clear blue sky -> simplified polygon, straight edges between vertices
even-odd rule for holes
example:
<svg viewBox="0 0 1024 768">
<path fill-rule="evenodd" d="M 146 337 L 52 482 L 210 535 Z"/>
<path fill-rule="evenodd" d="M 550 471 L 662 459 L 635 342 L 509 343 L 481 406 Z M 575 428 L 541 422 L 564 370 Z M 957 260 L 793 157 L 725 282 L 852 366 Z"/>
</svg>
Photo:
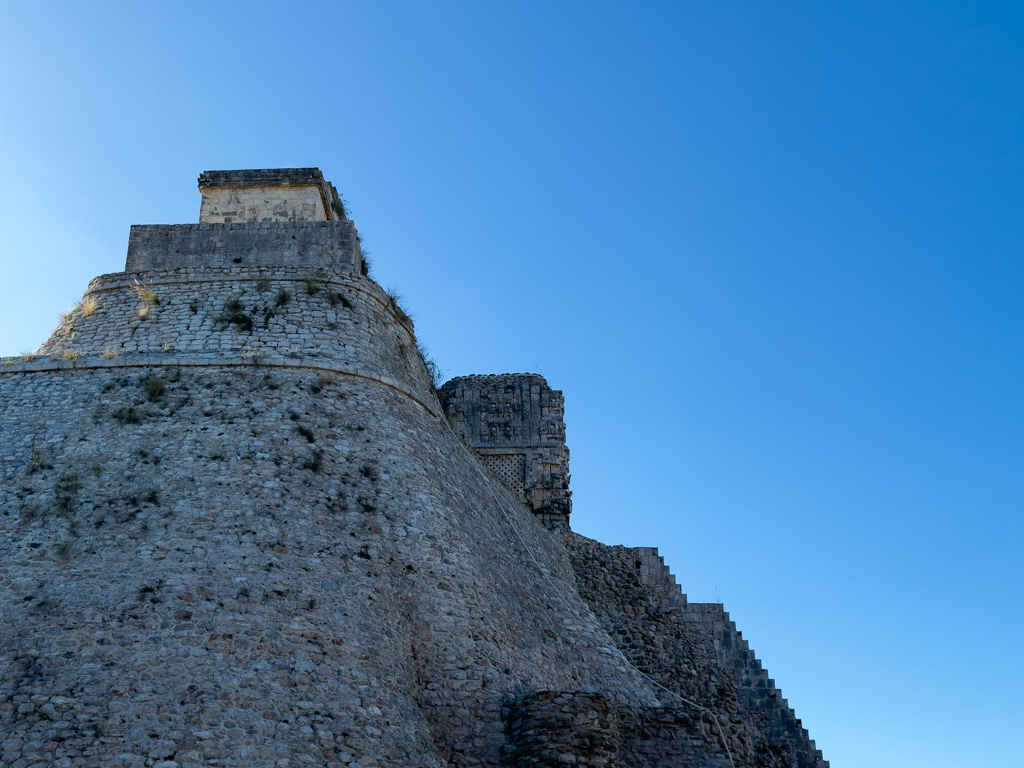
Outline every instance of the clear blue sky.
<svg viewBox="0 0 1024 768">
<path fill-rule="evenodd" d="M 0 355 L 38 346 L 94 275 L 123 269 L 129 224 L 195 222 L 200 207 L 195 177 L 205 169 L 317 165 L 344 192 L 382 281 L 406 294 L 420 334 L 449 374 L 538 370 L 566 394 L 577 530 L 607 542 L 658 546 L 692 600 L 722 599 L 835 768 L 946 768 L 1024 766 L 1022 514 L 1024 491 L 1024 205 L 1024 6 L 1007 3 L 313 3 L 77 4 L 1 2 L 0 24 Z"/>
</svg>

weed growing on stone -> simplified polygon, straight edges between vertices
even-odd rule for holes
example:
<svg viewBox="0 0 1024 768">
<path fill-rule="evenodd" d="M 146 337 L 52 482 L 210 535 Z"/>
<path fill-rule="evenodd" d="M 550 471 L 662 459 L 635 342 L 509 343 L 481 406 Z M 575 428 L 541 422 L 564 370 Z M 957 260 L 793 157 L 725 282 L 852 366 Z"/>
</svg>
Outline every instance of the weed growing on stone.
<svg viewBox="0 0 1024 768">
<path fill-rule="evenodd" d="M 81 487 L 78 476 L 73 473 L 67 473 L 57 480 L 54 487 L 57 509 L 63 513 L 69 513 L 71 510 L 77 498 L 78 493 Z"/>
<path fill-rule="evenodd" d="M 421 343 L 417 343 L 417 350 L 430 377 L 432 386 L 436 394 L 444 382 L 444 372 L 430 354 L 426 347 Z"/>
<path fill-rule="evenodd" d="M 297 432 L 305 438 L 311 443 L 315 442 L 315 436 L 312 430 L 304 425 L 299 425 L 297 428 Z"/>
<path fill-rule="evenodd" d="M 36 354 L 31 351 L 22 351 L 19 356 L 23 362 L 33 362 L 36 358 Z"/>
<path fill-rule="evenodd" d="M 144 321 L 149 318 L 150 310 L 149 306 L 144 306 L 139 308 L 138 313 L 140 320 Z"/>
<path fill-rule="evenodd" d="M 133 406 L 128 406 L 114 411 L 112 415 L 115 420 L 121 425 L 132 424 L 137 424 L 141 422 L 141 417 Z"/>
<path fill-rule="evenodd" d="M 236 297 L 228 300 L 225 304 L 221 319 L 227 325 L 234 324 L 238 325 L 242 330 L 251 332 L 254 324 L 252 318 L 245 314 L 243 305 L 240 299 Z"/>
<path fill-rule="evenodd" d="M 322 466 L 323 452 L 318 449 L 313 449 L 310 457 L 303 462 L 303 468 L 310 470 L 315 473 L 321 472 Z"/>
<path fill-rule="evenodd" d="M 103 353 L 104 358 L 108 359 L 112 359 L 116 358 L 116 352 L 111 348 L 107 348 Z"/>
<path fill-rule="evenodd" d="M 270 279 L 261 279 L 256 282 L 256 290 L 262 293 L 266 292 L 270 290 Z"/>
<path fill-rule="evenodd" d="M 66 560 L 70 558 L 73 552 L 74 545 L 72 541 L 65 540 L 55 546 L 55 552 L 61 560 Z"/>
<path fill-rule="evenodd" d="M 162 379 L 152 376 L 147 376 L 143 382 L 143 388 L 147 399 L 151 402 L 155 402 L 163 395 L 166 385 Z"/>
<path fill-rule="evenodd" d="M 61 355 L 62 359 L 67 360 L 71 362 L 75 362 L 79 360 L 83 356 L 80 352 L 73 350 L 66 350 Z"/>
<path fill-rule="evenodd" d="M 341 293 L 334 291 L 328 291 L 326 295 L 327 300 L 331 307 L 337 307 L 339 304 L 345 308 L 351 308 L 352 306 L 351 302 Z"/>
<path fill-rule="evenodd" d="M 404 301 L 404 297 L 393 287 L 389 287 L 385 292 L 391 302 L 392 307 L 399 319 L 404 323 L 413 324 L 412 318 L 403 305 Z"/>
<path fill-rule="evenodd" d="M 292 297 L 292 295 L 287 289 L 281 288 L 276 295 L 275 300 L 276 306 L 283 307 L 288 304 Z"/>
<path fill-rule="evenodd" d="M 152 287 L 142 284 L 136 279 L 134 282 L 134 288 L 139 299 L 149 304 L 155 305 L 159 304 L 159 300 L 157 292 Z"/>
<path fill-rule="evenodd" d="M 97 299 L 92 296 L 85 296 L 80 303 L 81 317 L 86 318 L 91 316 L 99 309 L 100 305 Z"/>
<path fill-rule="evenodd" d="M 304 281 L 307 293 L 310 295 L 315 295 L 319 292 L 322 282 L 321 280 L 311 277 L 306 277 Z"/>
<path fill-rule="evenodd" d="M 30 475 L 43 470 L 53 469 L 53 465 L 52 461 L 47 454 L 39 449 L 33 449 L 30 458 L 28 466 L 28 471 Z"/>
</svg>

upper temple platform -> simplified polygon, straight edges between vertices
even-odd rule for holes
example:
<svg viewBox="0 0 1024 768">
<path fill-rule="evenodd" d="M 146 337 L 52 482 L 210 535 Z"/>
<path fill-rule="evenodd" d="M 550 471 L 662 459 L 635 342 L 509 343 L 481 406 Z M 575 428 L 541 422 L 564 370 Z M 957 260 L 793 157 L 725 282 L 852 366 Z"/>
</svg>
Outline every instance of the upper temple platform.
<svg viewBox="0 0 1024 768">
<path fill-rule="evenodd" d="M 198 224 L 170 225 L 134 225 L 131 229 L 125 271 L 165 270 L 185 267 L 266 266 L 309 266 L 359 274 L 366 273 L 355 225 L 347 217 L 343 204 L 333 184 L 327 182 L 318 168 L 204 171 L 197 180 L 202 199 Z"/>
</svg>

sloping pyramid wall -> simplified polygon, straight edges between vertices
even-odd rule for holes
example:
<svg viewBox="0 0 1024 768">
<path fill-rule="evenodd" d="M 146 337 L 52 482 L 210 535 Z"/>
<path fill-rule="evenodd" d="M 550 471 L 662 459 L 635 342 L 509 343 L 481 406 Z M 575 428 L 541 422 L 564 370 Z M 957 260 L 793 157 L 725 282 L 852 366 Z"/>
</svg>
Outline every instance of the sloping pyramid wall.
<svg viewBox="0 0 1024 768">
<path fill-rule="evenodd" d="M 720 606 L 688 604 L 654 549 L 606 547 L 569 531 L 568 460 L 560 395 L 534 374 L 456 378 L 445 386 L 445 415 L 406 314 L 367 274 L 356 228 L 317 168 L 209 172 L 199 179 L 206 199 L 245 209 L 247 218 L 205 203 L 199 224 L 132 227 L 126 272 L 97 277 L 37 354 L 0 360 L 0 763 L 11 768 L 110 766 L 149 768 L 344 766 L 574 766 L 585 768 L 827 768 L 827 763 Z M 307 187 L 324 196 L 312 219 L 302 211 Z"/>
<path fill-rule="evenodd" d="M 4 765 L 245 766 L 351 765 L 370 766 L 497 765 L 503 754 L 502 703 L 535 690 L 603 691 L 619 705 L 656 706 L 651 687 L 615 649 L 575 590 L 565 552 L 540 523 L 473 459 L 443 421 L 408 321 L 374 282 L 357 274 L 311 269 L 240 266 L 123 273 L 99 277 L 34 360 L 5 360 L 0 369 L 0 733 Z"/>
</svg>

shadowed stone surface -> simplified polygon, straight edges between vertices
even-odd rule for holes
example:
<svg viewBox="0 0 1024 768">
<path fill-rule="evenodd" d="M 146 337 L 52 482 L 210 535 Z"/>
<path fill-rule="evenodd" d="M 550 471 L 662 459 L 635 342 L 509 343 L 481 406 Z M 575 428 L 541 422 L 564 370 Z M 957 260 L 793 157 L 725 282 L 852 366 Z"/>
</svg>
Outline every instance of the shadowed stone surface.
<svg viewBox="0 0 1024 768">
<path fill-rule="evenodd" d="M 0 761 L 5 766 L 132 766 L 166 768 L 209 766 L 706 766 L 826 766 L 720 606 L 689 605 L 654 550 L 607 547 L 568 531 L 568 463 L 560 394 L 535 374 L 459 378 L 445 386 L 439 403 L 408 317 L 363 271 L 355 227 L 346 220 L 255 221 L 292 204 L 297 186 L 333 190 L 313 169 L 209 174 L 206 186 L 253 194 L 263 207 L 239 223 L 135 228 L 127 272 L 98 277 L 36 355 L 0 360 Z M 488 458 L 520 456 L 522 476 Z M 308 234 L 307 250 L 281 240 Z"/>
</svg>

